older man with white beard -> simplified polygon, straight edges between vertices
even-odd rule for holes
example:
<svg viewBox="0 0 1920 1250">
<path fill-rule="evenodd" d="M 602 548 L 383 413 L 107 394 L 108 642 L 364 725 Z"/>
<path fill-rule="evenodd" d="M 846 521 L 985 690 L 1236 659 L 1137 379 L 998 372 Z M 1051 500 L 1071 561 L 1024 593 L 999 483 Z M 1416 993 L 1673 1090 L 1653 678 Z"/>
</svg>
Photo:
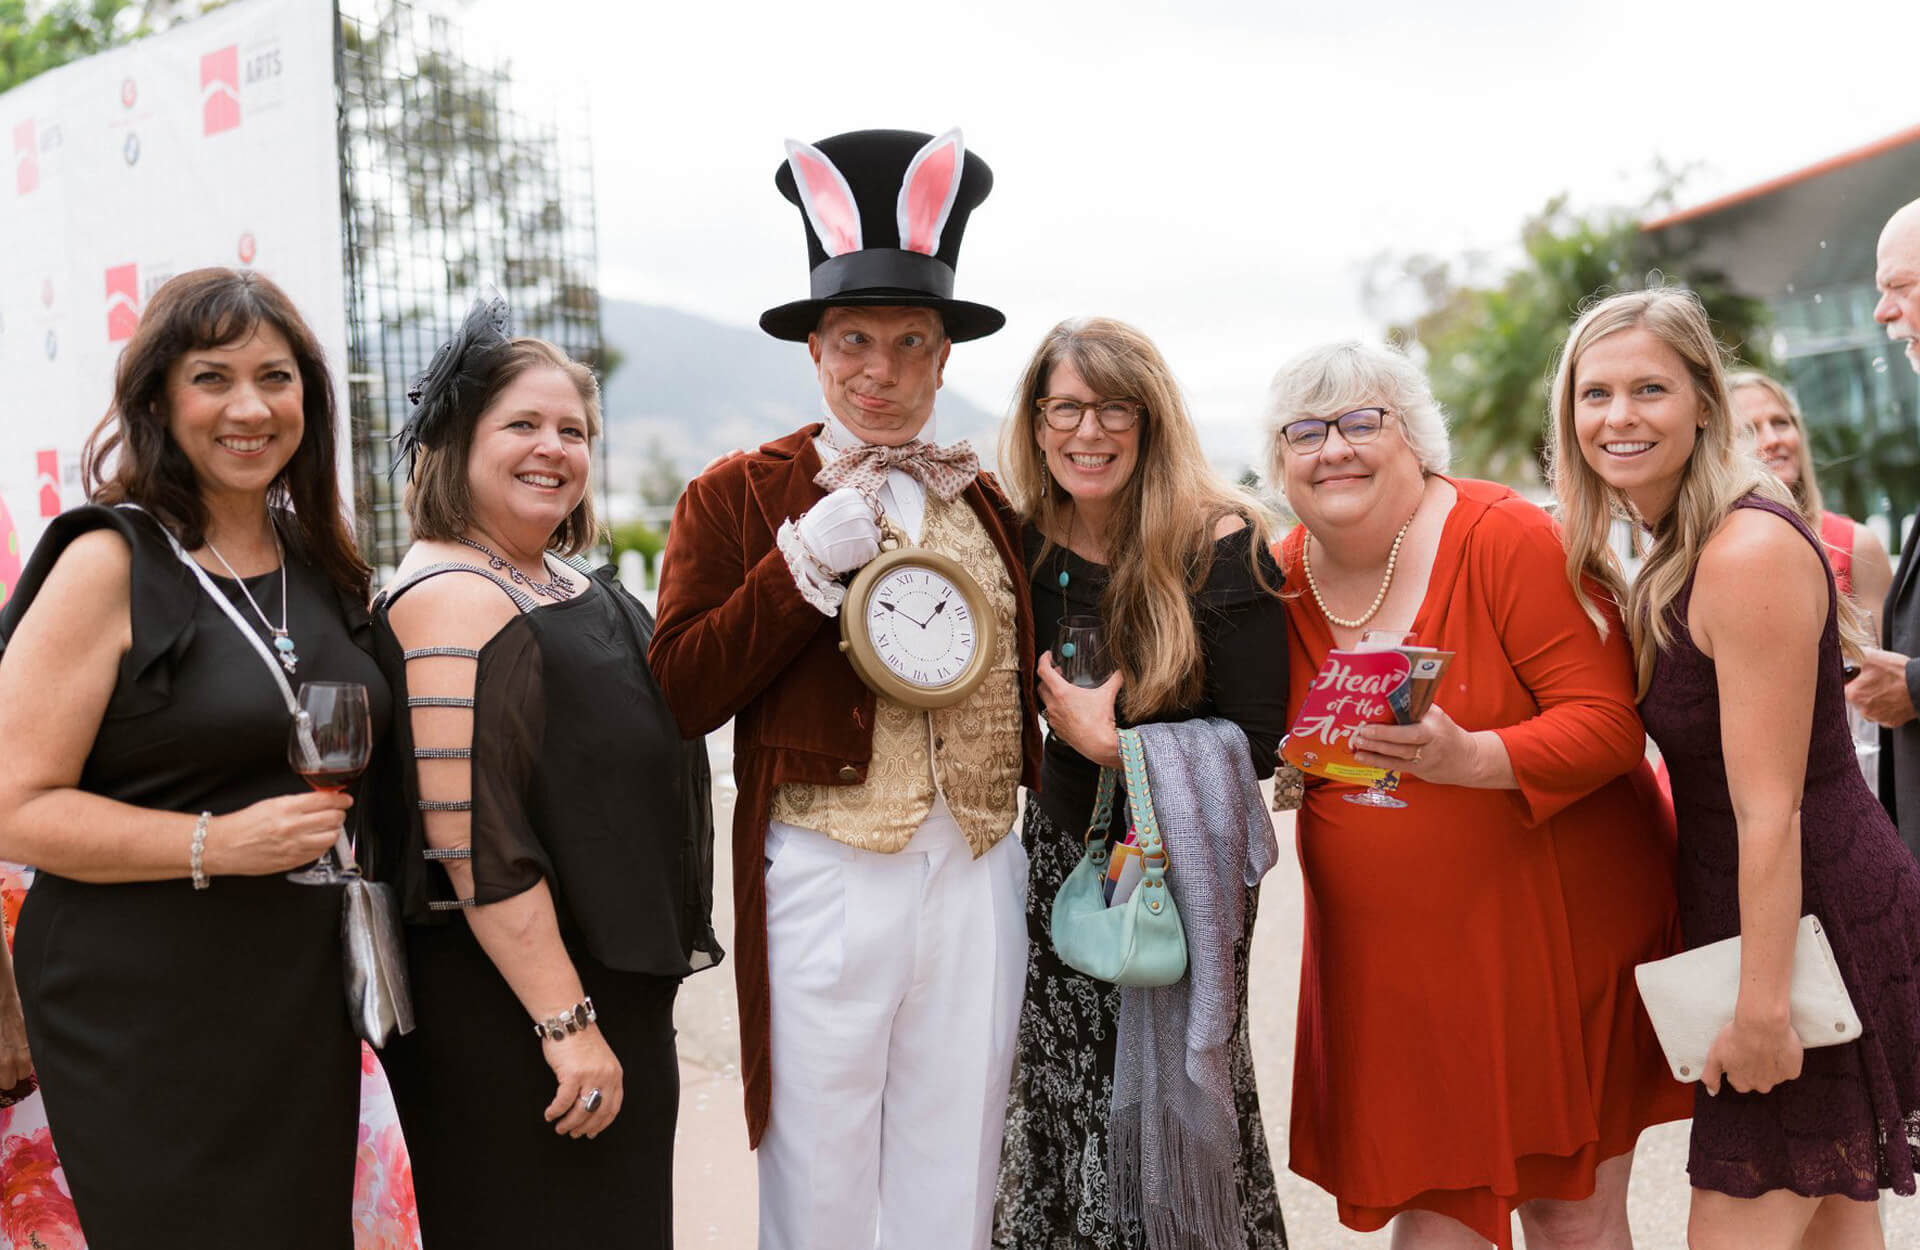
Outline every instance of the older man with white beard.
<svg viewBox="0 0 1920 1250">
<path fill-rule="evenodd" d="M 1920 589 L 1916 589 L 1915 565 L 1920 562 L 1920 525 L 1909 530 L 1899 566 L 1880 618 L 1882 648 L 1867 651 L 1860 674 L 1846 688 L 1850 703 L 1882 726 L 1880 793 L 1908 847 L 1920 856 L 1920 720 L 1916 720 L 1916 704 L 1920 702 L 1920 615 Z M 1874 313 L 1892 341 L 1902 344 L 1908 364 L 1920 373 L 1920 199 L 1894 212 L 1880 235 L 1876 256 L 1876 284 L 1881 296 Z"/>
</svg>

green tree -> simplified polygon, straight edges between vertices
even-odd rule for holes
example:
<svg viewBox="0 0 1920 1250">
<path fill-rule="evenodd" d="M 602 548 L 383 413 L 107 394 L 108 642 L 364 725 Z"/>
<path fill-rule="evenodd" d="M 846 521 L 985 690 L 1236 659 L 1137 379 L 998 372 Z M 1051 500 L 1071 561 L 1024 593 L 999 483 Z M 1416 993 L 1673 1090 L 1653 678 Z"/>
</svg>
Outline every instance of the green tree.
<svg viewBox="0 0 1920 1250">
<path fill-rule="evenodd" d="M 1767 367 L 1762 331 L 1768 318 L 1764 302 L 1733 289 L 1725 274 L 1698 263 L 1665 232 L 1647 233 L 1640 223 L 1673 207 L 1684 173 L 1656 164 L 1659 189 L 1640 205 L 1577 212 L 1564 194 L 1553 198 L 1521 227 L 1518 262 L 1498 273 L 1484 254 L 1449 260 L 1422 254 L 1375 258 L 1362 297 L 1371 312 L 1389 322 L 1389 337 L 1423 352 L 1435 394 L 1451 417 L 1456 462 L 1463 470 L 1506 481 L 1538 480 L 1543 473 L 1551 369 L 1571 323 L 1589 300 L 1615 292 L 1683 282 L 1700 294 L 1728 356 L 1752 367 Z"/>
<path fill-rule="evenodd" d="M 0 93 L 49 70 L 120 45 L 149 33 L 154 0 L 56 0 L 52 3 L 30 4 L 25 0 L 0 0 Z"/>
<path fill-rule="evenodd" d="M 633 550 L 640 554 L 646 571 L 646 580 L 651 585 L 655 580 L 658 557 L 664 549 L 665 535 L 643 521 L 635 520 L 610 527 L 610 544 L 612 557 L 616 562 L 624 551 Z"/>
</svg>

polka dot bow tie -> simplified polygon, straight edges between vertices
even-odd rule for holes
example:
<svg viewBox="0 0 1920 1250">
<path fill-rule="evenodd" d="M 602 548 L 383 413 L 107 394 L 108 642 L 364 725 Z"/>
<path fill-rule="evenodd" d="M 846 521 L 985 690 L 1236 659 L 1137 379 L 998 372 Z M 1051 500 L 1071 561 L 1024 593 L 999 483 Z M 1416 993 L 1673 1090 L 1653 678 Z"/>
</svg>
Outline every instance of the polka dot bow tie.
<svg viewBox="0 0 1920 1250">
<path fill-rule="evenodd" d="M 889 469 L 900 468 L 918 479 L 925 488 L 949 503 L 958 497 L 979 472 L 978 457 L 966 439 L 945 447 L 939 447 L 916 439 L 899 447 L 865 444 L 841 453 L 818 473 L 813 481 L 827 491 L 852 485 L 869 499 L 876 499 Z"/>
</svg>

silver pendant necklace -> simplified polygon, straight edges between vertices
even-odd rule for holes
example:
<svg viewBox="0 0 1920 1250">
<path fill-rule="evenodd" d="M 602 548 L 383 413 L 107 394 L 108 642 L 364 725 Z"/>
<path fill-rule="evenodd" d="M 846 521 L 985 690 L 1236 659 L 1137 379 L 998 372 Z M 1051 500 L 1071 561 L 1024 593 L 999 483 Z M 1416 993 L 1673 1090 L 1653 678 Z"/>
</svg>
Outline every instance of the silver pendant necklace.
<svg viewBox="0 0 1920 1250">
<path fill-rule="evenodd" d="M 280 586 L 282 598 L 282 623 L 276 628 L 256 602 L 246 584 L 210 540 L 203 540 L 206 547 L 240 588 L 249 605 L 269 633 L 277 658 L 289 675 L 297 672 L 298 658 L 288 628 L 290 603 L 287 588 L 286 555 L 276 529 L 274 539 L 280 566 Z"/>
</svg>

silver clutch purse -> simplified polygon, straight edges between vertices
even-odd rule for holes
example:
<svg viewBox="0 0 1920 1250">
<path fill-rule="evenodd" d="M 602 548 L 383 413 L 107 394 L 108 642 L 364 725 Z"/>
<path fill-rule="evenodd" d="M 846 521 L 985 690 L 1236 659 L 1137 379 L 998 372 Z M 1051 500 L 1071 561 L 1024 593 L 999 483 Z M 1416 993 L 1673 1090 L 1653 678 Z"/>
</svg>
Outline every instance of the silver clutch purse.
<svg viewBox="0 0 1920 1250">
<path fill-rule="evenodd" d="M 1637 966 L 1635 976 L 1642 999 L 1675 1078 L 1683 1082 L 1700 1080 L 1711 1043 L 1733 1018 L 1740 977 L 1740 940 L 1737 936 Z M 1791 1022 L 1804 1047 L 1812 1048 L 1852 1042 L 1861 1036 L 1862 1024 L 1841 976 L 1824 929 L 1816 917 L 1806 914 L 1799 922 L 1790 987 Z"/>
<path fill-rule="evenodd" d="M 390 886 L 356 877 L 343 886 L 343 958 L 348 1009 L 358 1034 L 378 1049 L 393 1035 L 412 1032 L 414 1022 L 396 897 Z"/>
</svg>

